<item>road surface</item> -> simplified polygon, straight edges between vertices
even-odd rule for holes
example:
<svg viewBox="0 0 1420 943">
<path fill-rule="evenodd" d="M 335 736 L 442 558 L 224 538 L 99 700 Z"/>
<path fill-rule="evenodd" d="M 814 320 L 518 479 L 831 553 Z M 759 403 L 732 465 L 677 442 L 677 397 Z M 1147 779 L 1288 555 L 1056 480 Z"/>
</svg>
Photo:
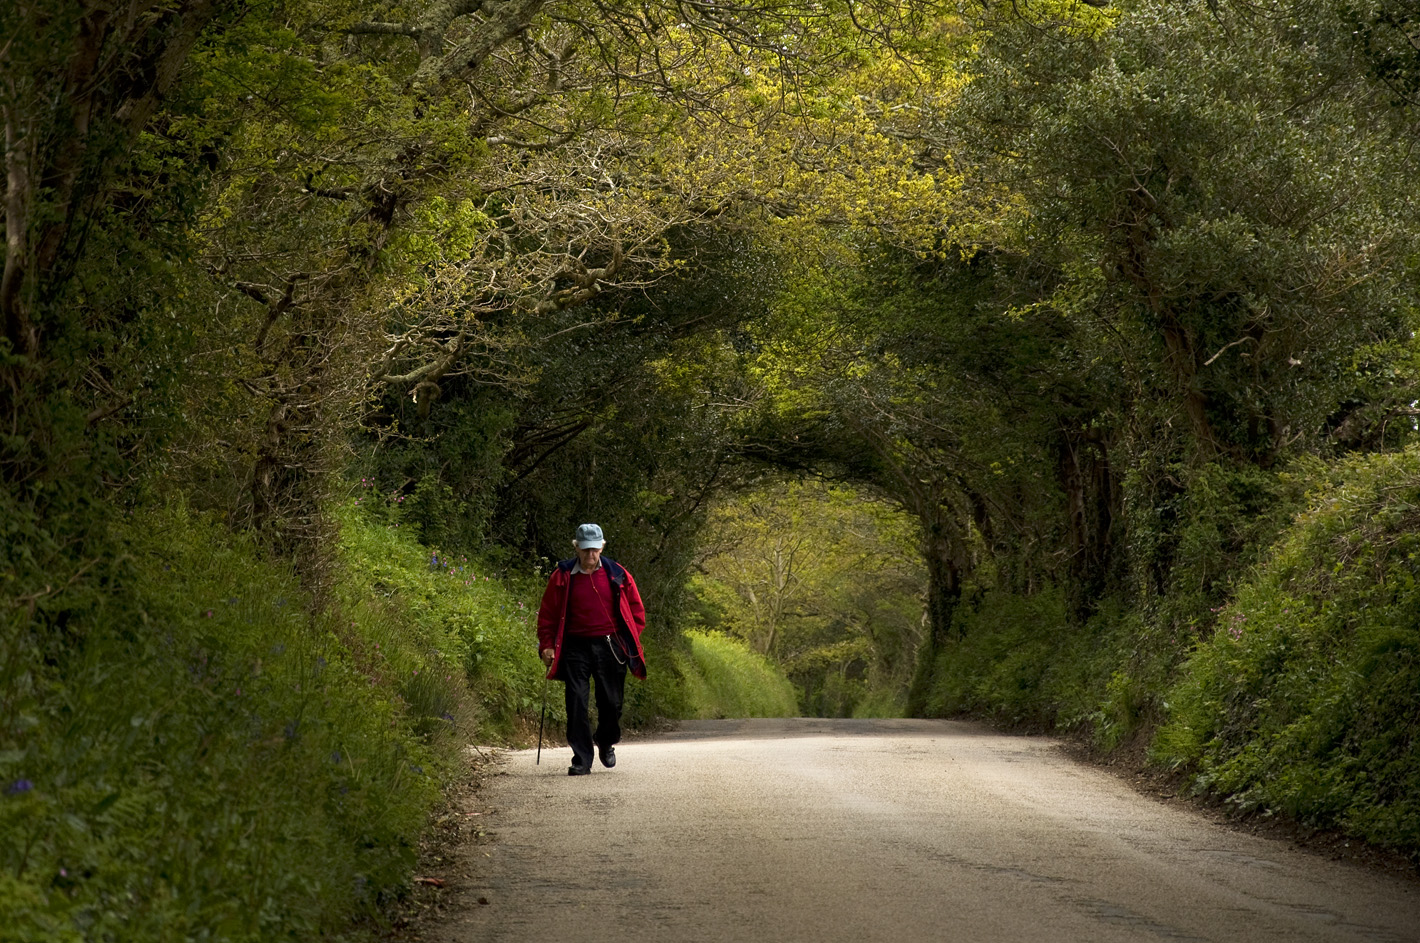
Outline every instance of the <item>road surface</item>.
<svg viewBox="0 0 1420 943">
<path fill-rule="evenodd" d="M 1420 941 L 1420 885 L 1220 827 L 1195 813 L 1139 795 L 1107 772 L 1074 762 L 1051 739 L 1011 736 L 953 721 L 796 719 L 687 722 L 673 733 L 620 745 L 617 768 L 569 778 L 569 749 L 511 752 L 478 798 L 486 840 L 461 847 L 464 877 L 439 925 L 424 928 L 423 938 L 449 943 L 536 943 L 540 941 L 785 941 L 962 941 L 966 943 L 1005 941 Z"/>
</svg>

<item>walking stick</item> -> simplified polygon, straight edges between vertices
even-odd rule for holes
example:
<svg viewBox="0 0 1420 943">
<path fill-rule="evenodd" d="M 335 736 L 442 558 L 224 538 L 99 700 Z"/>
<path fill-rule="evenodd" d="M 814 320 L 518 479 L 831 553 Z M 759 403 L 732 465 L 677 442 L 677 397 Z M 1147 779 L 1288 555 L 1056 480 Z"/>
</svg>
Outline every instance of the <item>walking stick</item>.
<svg viewBox="0 0 1420 943">
<path fill-rule="evenodd" d="M 542 708 L 539 729 L 537 757 L 534 765 L 540 765 L 540 754 L 543 736 L 543 730 L 545 722 L 546 708 L 547 679 L 545 676 L 542 694 Z"/>
</svg>

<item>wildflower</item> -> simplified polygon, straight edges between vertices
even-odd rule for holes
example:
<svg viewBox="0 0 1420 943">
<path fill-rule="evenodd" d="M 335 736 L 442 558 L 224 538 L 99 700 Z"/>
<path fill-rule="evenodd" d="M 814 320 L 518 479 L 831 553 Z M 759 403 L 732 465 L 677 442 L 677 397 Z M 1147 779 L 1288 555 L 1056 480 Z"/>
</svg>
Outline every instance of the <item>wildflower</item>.
<svg viewBox="0 0 1420 943">
<path fill-rule="evenodd" d="M 27 779 L 22 778 L 14 782 L 7 788 L 6 793 L 10 795 L 19 795 L 31 791 L 34 786 L 33 782 Z"/>
<path fill-rule="evenodd" d="M 66 868 L 61 867 L 58 872 L 60 877 L 68 877 L 68 873 Z"/>
<path fill-rule="evenodd" d="M 215 612 L 211 609 L 204 610 L 203 616 L 206 618 L 212 618 Z"/>
<path fill-rule="evenodd" d="M 242 694 L 242 690 L 239 686 L 235 689 L 235 693 L 239 698 Z"/>
<path fill-rule="evenodd" d="M 332 763 L 337 764 L 341 763 L 341 754 L 337 751 L 332 752 L 330 759 Z"/>
<path fill-rule="evenodd" d="M 446 720 L 451 724 L 455 722 L 455 719 L 452 714 L 446 712 L 441 715 L 442 719 Z"/>
<path fill-rule="evenodd" d="M 286 740 L 294 740 L 296 737 L 298 727 L 297 722 L 293 721 L 287 723 L 284 728 L 284 735 Z"/>
</svg>

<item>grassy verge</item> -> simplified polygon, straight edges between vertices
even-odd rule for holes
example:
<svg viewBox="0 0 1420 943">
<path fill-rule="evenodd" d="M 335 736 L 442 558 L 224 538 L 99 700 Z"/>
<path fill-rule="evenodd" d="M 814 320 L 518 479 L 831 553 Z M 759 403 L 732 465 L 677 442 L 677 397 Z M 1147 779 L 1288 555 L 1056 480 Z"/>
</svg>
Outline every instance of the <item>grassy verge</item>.
<svg viewBox="0 0 1420 943">
<path fill-rule="evenodd" d="M 134 518 L 125 541 L 140 578 L 124 594 L 72 626 L 63 646 L 15 634 L 4 641 L 5 728 L 0 757 L 0 835 L 0 905 L 10 940 L 295 940 L 338 930 L 404 886 L 426 810 L 436 801 L 455 738 L 450 719 L 460 699 L 455 669 L 422 639 L 403 642 L 388 612 L 312 613 L 290 573 L 263 563 L 251 545 L 179 509 Z M 425 714 L 400 698 L 416 669 L 429 678 Z"/>
<path fill-rule="evenodd" d="M 1420 854 L 1420 453 L 1376 457 L 1343 467 L 1220 614 L 1217 627 L 1185 664 L 1180 681 L 1167 693 L 1168 718 L 1153 743 L 1154 758 L 1191 771 L 1196 788 L 1225 797 L 1240 809 L 1279 812 L 1312 826 L 1340 829 L 1380 845 Z"/>
<path fill-rule="evenodd" d="M 7 915 L 2 937 L 16 941 L 258 941 L 342 938 L 353 933 L 352 916 L 373 915 L 408 886 L 419 836 L 468 740 L 509 735 L 532 712 L 541 677 L 531 630 L 531 607 L 542 584 L 536 573 L 511 572 L 422 548 L 387 514 L 343 510 L 337 598 L 322 610 L 314 607 L 288 571 L 265 562 L 251 543 L 179 507 L 130 516 L 117 538 L 133 577 L 66 621 L 62 635 L 39 638 L 12 621 L 0 641 L 0 911 Z"/>
<path fill-rule="evenodd" d="M 468 714 L 468 733 L 487 742 L 515 737 L 524 718 L 537 710 L 544 670 L 536 655 L 535 610 L 546 578 L 532 568 L 511 566 L 449 550 L 422 546 L 394 515 L 366 515 L 349 506 L 341 513 L 342 595 L 345 608 L 382 615 L 377 621 L 393 626 L 400 639 L 411 640 L 414 648 L 448 668 L 466 683 L 477 710 Z M 441 715 L 423 700 L 439 692 L 425 681 L 415 681 L 413 662 L 402 667 L 400 695 L 424 715 Z"/>
<path fill-rule="evenodd" d="M 684 682 L 685 716 L 699 718 L 758 717 L 786 717 L 799 715 L 797 696 L 793 686 L 768 660 L 752 651 L 741 641 L 719 632 L 686 632 L 687 652 L 677 655 L 680 673 Z"/>
</svg>

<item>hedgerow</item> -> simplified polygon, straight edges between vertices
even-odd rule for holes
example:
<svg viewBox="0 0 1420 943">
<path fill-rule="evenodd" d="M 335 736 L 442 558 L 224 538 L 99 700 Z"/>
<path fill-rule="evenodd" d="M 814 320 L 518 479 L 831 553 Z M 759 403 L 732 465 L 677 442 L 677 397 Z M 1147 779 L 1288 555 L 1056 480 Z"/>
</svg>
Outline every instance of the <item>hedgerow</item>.
<svg viewBox="0 0 1420 943">
<path fill-rule="evenodd" d="M 450 738 L 420 732 L 422 719 L 394 693 L 414 669 L 438 673 L 447 704 L 457 700 L 453 670 L 403 640 L 385 612 L 361 609 L 350 618 L 313 610 L 288 570 L 264 562 L 250 542 L 179 508 L 131 516 L 120 538 L 141 577 L 70 630 L 66 646 L 37 661 L 35 640 L 16 633 L 3 640 L 5 723 L 0 751 L 0 910 L 6 914 L 5 938 L 18 941 L 93 940 L 296 940 L 339 929 L 406 884 L 424 819 L 452 762 Z"/>
<path fill-rule="evenodd" d="M 1083 623 L 1072 619 L 1062 591 L 1050 587 L 1029 596 L 989 590 L 957 608 L 955 634 L 937 653 L 926 707 L 931 715 L 974 714 L 1021 725 L 1084 732 L 1106 752 L 1128 742 L 1147 745 L 1152 762 L 1180 771 L 1196 792 L 1222 799 L 1237 810 L 1281 814 L 1311 827 L 1336 828 L 1372 842 L 1412 852 L 1420 850 L 1420 464 L 1420 451 L 1356 459 L 1333 466 L 1303 461 L 1277 477 L 1289 492 L 1312 489 L 1301 513 L 1279 529 L 1218 505 L 1182 519 L 1181 528 L 1195 535 L 1206 529 L 1256 563 L 1239 568 L 1231 582 L 1213 583 L 1213 607 L 1199 580 L 1186 580 L 1146 604 L 1106 601 Z M 1175 569 L 1193 573 L 1197 562 L 1187 558 Z"/>
<path fill-rule="evenodd" d="M 114 536 L 132 579 L 71 619 L 59 641 L 8 630 L 0 643 L 0 910 L 8 918 L 0 936 L 14 941 L 265 941 L 341 937 L 409 885 L 419 835 L 470 739 L 514 735 L 532 714 L 542 675 L 530 626 L 540 577 L 421 546 L 402 524 L 394 502 L 339 508 L 340 541 L 335 598 L 317 606 L 286 567 L 270 563 L 250 540 L 180 505 L 128 515 Z"/>
<path fill-rule="evenodd" d="M 1153 744 L 1155 759 L 1190 770 L 1197 789 L 1226 798 L 1240 809 L 1280 812 L 1317 827 L 1338 827 L 1378 844 L 1420 850 L 1420 514 L 1420 452 L 1414 451 L 1355 460 L 1342 465 L 1222 611 L 1215 632 L 1193 654 L 1167 698 L 1169 718 Z"/>
</svg>

